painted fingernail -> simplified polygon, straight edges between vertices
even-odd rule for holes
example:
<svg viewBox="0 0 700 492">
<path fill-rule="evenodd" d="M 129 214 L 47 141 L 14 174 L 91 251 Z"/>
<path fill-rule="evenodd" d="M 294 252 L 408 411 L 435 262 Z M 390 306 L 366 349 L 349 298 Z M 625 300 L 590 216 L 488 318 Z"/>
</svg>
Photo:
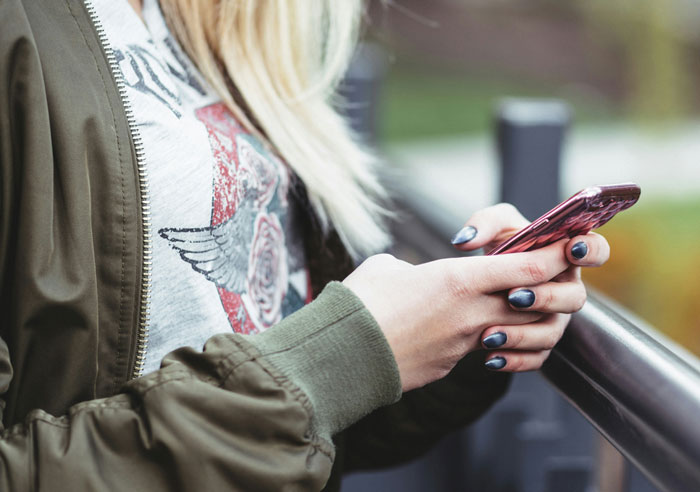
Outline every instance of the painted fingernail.
<svg viewBox="0 0 700 492">
<path fill-rule="evenodd" d="M 527 308 L 533 305 L 535 301 L 535 295 L 533 291 L 528 289 L 522 289 L 514 292 L 508 296 L 508 300 L 511 305 L 517 308 Z"/>
<path fill-rule="evenodd" d="M 504 345 L 507 340 L 507 335 L 502 332 L 498 332 L 490 335 L 486 337 L 482 340 L 483 345 L 488 348 L 496 348 Z"/>
<path fill-rule="evenodd" d="M 573 257 L 577 259 L 581 259 L 585 257 L 588 251 L 588 247 L 585 242 L 581 241 L 575 244 L 571 249 L 571 253 Z"/>
<path fill-rule="evenodd" d="M 498 356 L 490 359 L 486 361 L 484 365 L 489 369 L 494 370 L 498 370 L 503 368 L 506 364 L 506 359 L 502 357 Z"/>
<path fill-rule="evenodd" d="M 451 240 L 451 244 L 458 245 L 466 243 L 472 240 L 477 234 L 477 229 L 472 226 L 466 226 L 454 235 L 454 236 Z"/>
</svg>

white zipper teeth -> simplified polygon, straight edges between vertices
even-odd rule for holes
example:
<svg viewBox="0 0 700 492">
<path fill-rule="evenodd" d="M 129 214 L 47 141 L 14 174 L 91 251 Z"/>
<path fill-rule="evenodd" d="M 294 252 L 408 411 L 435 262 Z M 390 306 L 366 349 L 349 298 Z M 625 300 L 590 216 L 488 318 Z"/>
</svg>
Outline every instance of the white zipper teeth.
<svg viewBox="0 0 700 492">
<path fill-rule="evenodd" d="M 139 377 L 142 373 L 146 357 L 148 342 L 149 304 L 152 267 L 152 243 L 150 213 L 150 202 L 148 188 L 147 173 L 145 168 L 143 142 L 136 124 L 132 108 L 126 93 L 127 89 L 110 44 L 93 5 L 90 0 L 85 0 L 85 6 L 97 33 L 98 38 L 103 48 L 112 74 L 115 80 L 118 92 L 125 112 L 127 123 L 136 155 L 140 197 L 142 214 L 143 258 L 141 277 L 141 291 L 139 311 L 139 322 L 135 358 L 132 378 Z"/>
</svg>

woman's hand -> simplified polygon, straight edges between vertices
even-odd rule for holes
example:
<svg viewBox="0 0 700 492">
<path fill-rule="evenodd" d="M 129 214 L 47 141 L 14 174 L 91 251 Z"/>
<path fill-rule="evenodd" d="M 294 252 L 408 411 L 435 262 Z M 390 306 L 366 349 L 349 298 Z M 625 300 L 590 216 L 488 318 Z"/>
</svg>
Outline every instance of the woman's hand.
<svg viewBox="0 0 700 492">
<path fill-rule="evenodd" d="M 487 257 L 450 258 L 414 266 L 388 255 L 379 255 L 369 258 L 344 280 L 344 284 L 360 298 L 375 318 L 386 337 L 397 361 L 404 391 L 419 387 L 445 376 L 465 354 L 480 347 L 482 332 L 489 327 L 519 325 L 543 320 L 542 313 L 516 310 L 511 307 L 504 292 L 520 287 L 546 284 L 570 268 L 564 250 L 565 240 L 533 252 Z M 572 310 L 577 306 L 566 306 L 567 310 Z M 559 304 L 567 304 L 563 299 Z"/>
<path fill-rule="evenodd" d="M 445 376 L 462 357 L 479 347 L 500 348 L 490 356 L 486 367 L 508 370 L 529 370 L 538 368 L 561 336 L 568 320 L 567 314 L 580 309 L 586 299 L 578 268 L 571 264 L 599 265 L 608 257 L 608 245 L 601 236 L 590 234 L 570 241 L 563 240 L 535 251 L 502 255 L 443 259 L 415 266 L 388 255 L 379 255 L 369 258 L 344 280 L 344 284 L 361 299 L 377 321 L 391 347 L 398 365 L 404 391 L 419 387 Z M 512 206 L 498 205 L 477 213 L 466 224 L 477 229 L 471 240 L 461 243 L 460 249 L 473 249 L 497 243 L 527 223 Z M 580 241 L 588 247 L 587 253 L 581 259 L 571 255 L 572 246 L 580 254 Z"/>
<path fill-rule="evenodd" d="M 503 325 L 491 326 L 484 331 L 481 338 L 483 347 L 494 350 L 489 356 L 486 365 L 492 369 L 508 371 L 523 371 L 539 369 L 563 334 L 572 313 L 579 310 L 585 302 L 586 296 L 579 266 L 593 267 L 602 265 L 609 257 L 609 245 L 603 237 L 594 233 L 569 239 L 565 247 L 567 258 L 572 266 L 549 282 L 525 288 L 514 288 L 507 293 L 512 309 L 524 312 L 548 313 L 541 320 L 524 325 Z M 455 246 L 464 251 L 482 248 L 491 249 L 529 223 L 511 204 L 500 204 L 482 210 L 474 214 L 452 241 Z"/>
</svg>

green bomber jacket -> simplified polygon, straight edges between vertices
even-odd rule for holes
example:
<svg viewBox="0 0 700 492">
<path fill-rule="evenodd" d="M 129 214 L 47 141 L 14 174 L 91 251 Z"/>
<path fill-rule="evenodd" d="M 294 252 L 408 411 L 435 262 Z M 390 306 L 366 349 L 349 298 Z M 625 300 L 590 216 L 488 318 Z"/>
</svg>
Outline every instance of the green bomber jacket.
<svg viewBox="0 0 700 492">
<path fill-rule="evenodd" d="M 373 318 L 354 294 L 332 279 L 341 278 L 353 267 L 336 236 L 323 239 L 310 212 L 306 227 L 307 254 L 316 292 L 327 286 L 312 303 L 259 336 L 224 334 L 209 339 L 202 352 L 184 348 L 167 355 L 158 371 L 140 377 L 138 368 L 146 346 L 149 238 L 143 197 L 144 175 L 137 143 L 111 67 L 109 47 L 104 43 L 88 5 L 81 0 L 0 0 L 0 429 L 0 491 L 125 490 L 172 491 L 207 490 L 338 490 L 342 471 L 392 465 L 417 456 L 448 431 L 475 419 L 506 390 L 507 376 L 484 371 L 478 352 L 464 359 L 446 379 L 401 395 L 398 372 L 390 348 Z"/>
</svg>

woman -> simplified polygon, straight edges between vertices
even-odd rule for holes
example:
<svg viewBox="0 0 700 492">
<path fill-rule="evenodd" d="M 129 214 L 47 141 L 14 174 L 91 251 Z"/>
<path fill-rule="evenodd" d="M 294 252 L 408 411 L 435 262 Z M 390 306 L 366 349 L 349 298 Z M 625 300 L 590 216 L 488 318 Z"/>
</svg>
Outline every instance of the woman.
<svg viewBox="0 0 700 492">
<path fill-rule="evenodd" d="M 3 403 L 0 472 L 1 490 L 313 490 L 337 488 L 342 469 L 388 464 L 421 452 L 444 433 L 475 418 L 505 390 L 507 372 L 539 368 L 562 333 L 569 317 L 586 299 L 577 266 L 600 266 L 609 256 L 605 239 L 593 234 L 524 254 L 453 259 L 413 266 L 386 255 L 372 256 L 353 272 L 351 260 L 381 249 L 389 241 L 381 223 L 383 193 L 371 170 L 371 157 L 357 146 L 327 100 L 350 55 L 360 4 L 325 1 L 311 12 L 306 1 L 165 1 L 128 2 L 108 0 L 49 2 L 0 0 L 0 119 L 2 314 L 0 333 L 0 391 Z M 463 250 L 487 246 L 521 227 L 525 221 L 510 207 L 500 205 L 475 214 L 453 241 Z M 485 364 L 479 348 L 489 349 Z"/>
</svg>

